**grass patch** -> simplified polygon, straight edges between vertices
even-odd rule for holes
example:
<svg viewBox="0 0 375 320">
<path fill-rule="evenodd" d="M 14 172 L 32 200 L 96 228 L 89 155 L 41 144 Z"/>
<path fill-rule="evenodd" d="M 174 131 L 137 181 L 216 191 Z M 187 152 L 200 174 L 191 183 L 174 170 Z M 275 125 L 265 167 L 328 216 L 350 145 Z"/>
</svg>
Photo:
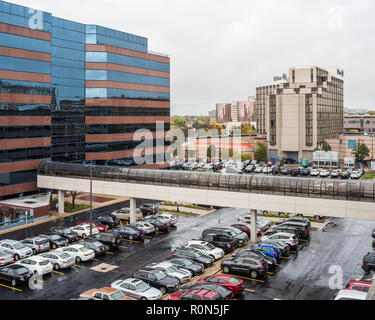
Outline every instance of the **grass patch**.
<svg viewBox="0 0 375 320">
<path fill-rule="evenodd" d="M 64 204 L 64 212 L 71 213 L 86 209 L 90 208 L 90 206 L 85 204 L 77 204 L 76 202 L 74 209 L 71 202 L 65 201 Z M 52 210 L 56 210 L 56 205 L 58 201 L 57 199 L 53 199 L 51 203 L 50 209 Z"/>
<path fill-rule="evenodd" d="M 368 173 L 366 174 L 361 178 L 364 179 L 374 179 L 375 178 L 375 174 Z"/>
<path fill-rule="evenodd" d="M 182 213 L 183 214 L 193 214 L 192 212 L 184 211 L 179 210 L 181 211 L 179 211 L 175 209 L 171 209 L 159 208 L 159 211 L 164 212 Z"/>
<path fill-rule="evenodd" d="M 197 205 L 189 204 L 185 204 L 177 203 L 177 204 L 174 202 L 170 202 L 166 201 L 168 202 L 163 202 L 163 205 L 170 206 L 183 207 L 193 209 L 200 209 L 205 210 L 208 209 Z"/>
</svg>

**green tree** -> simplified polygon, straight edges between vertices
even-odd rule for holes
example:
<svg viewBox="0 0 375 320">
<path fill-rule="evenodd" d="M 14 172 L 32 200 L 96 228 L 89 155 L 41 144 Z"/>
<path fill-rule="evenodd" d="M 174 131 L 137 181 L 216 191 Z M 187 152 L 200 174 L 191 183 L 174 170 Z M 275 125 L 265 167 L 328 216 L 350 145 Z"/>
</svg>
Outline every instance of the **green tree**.
<svg viewBox="0 0 375 320">
<path fill-rule="evenodd" d="M 359 139 L 358 141 L 355 148 L 353 149 L 352 154 L 355 158 L 357 162 L 363 162 L 363 160 L 369 156 L 370 152 L 370 151 L 366 144 L 361 142 Z"/>
<path fill-rule="evenodd" d="M 255 160 L 260 161 L 265 161 L 267 160 L 267 156 L 268 152 L 266 145 L 262 142 L 258 141 L 257 144 L 257 146 L 254 155 Z"/>
<path fill-rule="evenodd" d="M 212 159 L 210 158 L 215 157 L 217 152 L 216 147 L 215 145 L 210 145 L 207 149 L 207 158 Z"/>
<path fill-rule="evenodd" d="M 186 121 L 185 119 L 181 117 L 182 118 L 175 118 L 173 122 L 176 127 L 180 127 L 181 128 L 186 127 Z"/>
<path fill-rule="evenodd" d="M 241 161 L 252 160 L 253 160 L 253 158 L 251 154 L 246 154 L 242 153 L 241 156 Z"/>
<path fill-rule="evenodd" d="M 328 152 L 326 151 L 331 151 L 332 149 L 330 145 L 325 141 L 323 143 L 322 150 Z"/>
</svg>

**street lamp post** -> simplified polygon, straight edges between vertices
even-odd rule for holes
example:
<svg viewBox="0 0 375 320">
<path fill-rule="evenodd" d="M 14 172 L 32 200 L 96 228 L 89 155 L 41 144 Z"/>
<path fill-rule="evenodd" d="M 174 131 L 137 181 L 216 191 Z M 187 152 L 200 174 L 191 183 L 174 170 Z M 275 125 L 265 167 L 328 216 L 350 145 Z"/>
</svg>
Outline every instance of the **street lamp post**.
<svg viewBox="0 0 375 320">
<path fill-rule="evenodd" d="M 92 164 L 90 164 L 90 236 L 92 236 Z"/>
</svg>

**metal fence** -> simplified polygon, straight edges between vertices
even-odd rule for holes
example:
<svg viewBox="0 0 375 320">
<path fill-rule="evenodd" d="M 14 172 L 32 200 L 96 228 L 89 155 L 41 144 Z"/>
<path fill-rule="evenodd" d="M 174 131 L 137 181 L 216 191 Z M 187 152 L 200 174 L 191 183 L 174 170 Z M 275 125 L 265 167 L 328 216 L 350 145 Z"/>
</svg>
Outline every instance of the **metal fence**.
<svg viewBox="0 0 375 320">
<path fill-rule="evenodd" d="M 375 183 L 367 181 L 351 180 L 339 180 L 316 178 L 302 178 L 275 176 L 236 174 L 227 174 L 203 172 L 142 169 L 133 169 L 110 166 L 91 166 L 93 180 L 97 180 L 154 185 L 210 190 L 214 190 L 268 194 L 306 197 L 375 202 Z M 40 175 L 86 179 L 90 179 L 90 165 L 82 165 L 78 164 L 55 162 L 46 160 L 41 163 L 38 173 Z"/>
</svg>

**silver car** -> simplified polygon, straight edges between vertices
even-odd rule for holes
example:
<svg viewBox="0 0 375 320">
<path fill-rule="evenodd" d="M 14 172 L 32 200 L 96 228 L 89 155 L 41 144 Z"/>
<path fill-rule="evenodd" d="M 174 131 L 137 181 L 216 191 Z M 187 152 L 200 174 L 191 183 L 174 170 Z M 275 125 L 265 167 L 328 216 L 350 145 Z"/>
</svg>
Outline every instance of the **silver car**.
<svg viewBox="0 0 375 320">
<path fill-rule="evenodd" d="M 4 266 L 6 265 L 14 262 L 13 255 L 7 252 L 0 250 L 0 266 Z"/>
<path fill-rule="evenodd" d="M 13 255 L 14 261 L 18 261 L 20 259 L 26 258 L 32 255 L 33 254 L 32 249 L 26 246 L 22 243 L 18 241 L 6 239 L 7 240 L 4 240 L 0 241 L 0 248 L 1 250 Z"/>
<path fill-rule="evenodd" d="M 164 213 L 162 213 L 157 216 L 164 217 L 170 221 L 171 225 L 176 226 L 177 221 L 178 221 L 176 216 L 170 214 Z"/>
<path fill-rule="evenodd" d="M 148 222 L 144 221 L 139 221 L 131 225 L 143 231 L 145 235 L 154 233 L 156 231 L 154 226 Z"/>
<path fill-rule="evenodd" d="M 159 290 L 150 286 L 150 285 L 146 283 L 141 280 L 133 278 L 130 278 L 125 280 L 118 280 L 112 283 L 111 287 L 117 290 L 121 291 L 127 295 L 141 300 L 160 300 L 162 297 L 162 292 Z"/>
<path fill-rule="evenodd" d="M 38 254 L 39 253 L 45 252 L 50 250 L 50 245 L 48 240 L 44 238 L 40 237 L 35 237 L 33 238 L 29 238 L 22 241 L 21 242 L 28 247 L 32 249 L 34 255 Z"/>
<path fill-rule="evenodd" d="M 190 281 L 192 274 L 189 270 L 178 269 L 176 266 L 169 262 L 162 262 L 160 263 L 153 263 L 147 266 L 147 267 L 160 270 L 164 272 L 168 275 L 177 278 L 180 282 L 181 284 Z"/>
<path fill-rule="evenodd" d="M 40 256 L 49 261 L 53 266 L 55 270 L 68 268 L 74 265 L 75 261 L 74 257 L 73 257 L 67 253 L 62 251 L 55 250 L 55 251 L 40 254 L 39 256 Z"/>
</svg>

